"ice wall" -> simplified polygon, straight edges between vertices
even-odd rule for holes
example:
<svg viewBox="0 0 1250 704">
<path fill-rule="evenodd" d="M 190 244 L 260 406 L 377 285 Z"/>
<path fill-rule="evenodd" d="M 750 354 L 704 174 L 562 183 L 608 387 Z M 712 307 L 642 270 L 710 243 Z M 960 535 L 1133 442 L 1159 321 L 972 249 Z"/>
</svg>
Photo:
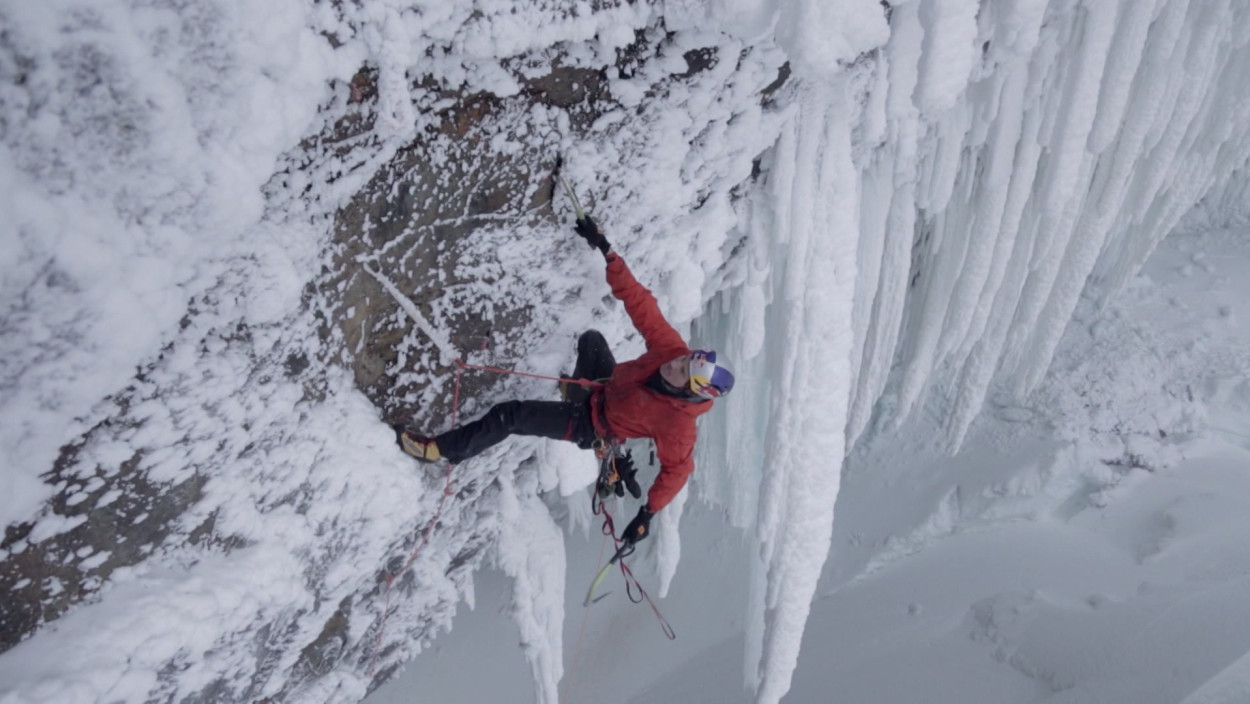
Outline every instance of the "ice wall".
<svg viewBox="0 0 1250 704">
<path fill-rule="evenodd" d="M 1023 398 L 1043 379 L 1062 333 L 1083 296 L 1100 303 L 1120 291 L 1161 239 L 1209 192 L 1223 218 L 1246 212 L 1228 204 L 1246 189 L 1239 174 L 1250 156 L 1250 121 L 1245 120 L 1250 6 L 1237 2 L 1026 0 L 983 4 L 972 0 L 922 0 L 888 3 L 889 38 L 850 59 L 807 51 L 806 38 L 824 16 L 801 2 L 780 13 L 776 41 L 795 56 L 796 113 L 789 132 L 766 161 L 767 186 L 743 211 L 741 227 L 757 239 L 744 287 L 725 293 L 700 326 L 738 359 L 746 381 L 700 462 L 729 467 L 728 479 L 708 479 L 703 495 L 728 506 L 732 521 L 755 528 L 762 547 L 757 569 L 754 631 L 748 639 L 747 674 L 762 702 L 777 702 L 787 691 L 811 596 L 829 543 L 841 455 L 876 423 L 900 423 L 923 404 L 945 419 L 947 446 L 957 449 L 992 388 Z M 846 3 L 842 9 L 864 20 L 874 8 Z"/>
<path fill-rule="evenodd" d="M 950 447 L 958 447 L 996 379 L 1017 396 L 1028 394 L 1046 374 L 1054 349 L 1082 294 L 1103 300 L 1119 291 L 1157 244 L 1201 198 L 1247 162 L 1250 126 L 1245 119 L 1248 6 L 1228 1 L 1151 0 L 1144 2 L 1019 1 L 999 3 L 929 1 L 893 4 L 890 40 L 877 55 L 877 80 L 864 122 L 866 136 L 879 135 L 862 162 L 863 217 L 861 223 L 861 278 L 856 294 L 857 371 L 847 435 L 851 443 L 863 433 L 875 414 L 901 422 L 933 390 L 940 394 Z"/>
</svg>

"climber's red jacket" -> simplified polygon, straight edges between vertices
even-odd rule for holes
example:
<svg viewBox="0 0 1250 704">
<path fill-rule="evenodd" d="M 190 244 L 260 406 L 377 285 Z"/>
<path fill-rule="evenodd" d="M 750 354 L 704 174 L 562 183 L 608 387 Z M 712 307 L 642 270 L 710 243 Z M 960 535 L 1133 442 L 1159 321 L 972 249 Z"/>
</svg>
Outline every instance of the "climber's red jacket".
<svg viewBox="0 0 1250 704">
<path fill-rule="evenodd" d="M 637 359 L 617 364 L 609 380 L 591 395 L 592 420 L 599 437 L 619 439 L 650 438 L 654 440 L 661 469 L 649 491 L 647 504 L 652 512 L 657 512 L 666 506 L 681 489 L 694 469 L 693 452 L 697 436 L 695 419 L 712 408 L 713 401 L 694 402 L 662 394 L 643 385 L 664 363 L 691 352 L 685 341 L 663 316 L 652 293 L 635 279 L 622 258 L 611 252 L 607 257 L 606 277 L 614 296 L 623 302 L 629 317 L 646 342 L 646 352 Z"/>
</svg>

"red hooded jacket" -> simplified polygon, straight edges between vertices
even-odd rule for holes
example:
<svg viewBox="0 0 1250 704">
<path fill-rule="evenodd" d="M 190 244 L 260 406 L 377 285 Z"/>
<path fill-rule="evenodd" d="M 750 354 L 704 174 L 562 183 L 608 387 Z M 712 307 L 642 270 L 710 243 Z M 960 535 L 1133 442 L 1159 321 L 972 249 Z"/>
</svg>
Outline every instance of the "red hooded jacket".
<svg viewBox="0 0 1250 704">
<path fill-rule="evenodd" d="M 623 302 L 629 317 L 646 342 L 646 352 L 637 359 L 617 364 L 608 382 L 592 394 L 592 418 L 598 435 L 617 439 L 650 438 L 654 440 L 661 469 L 649 491 L 647 504 L 652 512 L 657 512 L 666 506 L 681 489 L 694 469 L 693 452 L 697 436 L 695 419 L 712 408 L 713 401 L 692 402 L 659 393 L 645 386 L 645 382 L 665 363 L 692 351 L 680 335 L 664 318 L 652 293 L 635 279 L 622 258 L 611 252 L 607 257 L 606 277 L 614 296 Z"/>
</svg>

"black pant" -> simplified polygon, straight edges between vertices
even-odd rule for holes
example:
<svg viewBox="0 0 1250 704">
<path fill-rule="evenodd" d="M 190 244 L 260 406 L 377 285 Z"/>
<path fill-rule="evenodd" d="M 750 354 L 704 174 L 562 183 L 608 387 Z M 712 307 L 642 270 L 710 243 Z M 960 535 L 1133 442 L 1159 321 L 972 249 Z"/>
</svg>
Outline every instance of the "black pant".
<svg viewBox="0 0 1250 704">
<path fill-rule="evenodd" d="M 435 437 L 441 454 L 454 464 L 479 454 L 512 434 L 543 437 L 574 442 L 585 448 L 590 447 L 596 437 L 591 418 L 589 391 L 582 387 L 570 384 L 565 390 L 566 402 L 546 401 L 513 401 L 497 404 L 480 419 Z M 610 376 L 615 366 L 614 357 L 604 337 L 598 331 L 589 330 L 578 338 L 578 354 L 573 379 L 601 380 Z"/>
</svg>

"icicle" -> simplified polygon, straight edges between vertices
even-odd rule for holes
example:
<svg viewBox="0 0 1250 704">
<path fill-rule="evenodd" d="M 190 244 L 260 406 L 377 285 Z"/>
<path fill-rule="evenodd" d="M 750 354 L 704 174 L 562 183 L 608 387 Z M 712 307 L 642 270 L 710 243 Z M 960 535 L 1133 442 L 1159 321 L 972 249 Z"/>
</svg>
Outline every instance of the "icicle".
<svg viewBox="0 0 1250 704">
<path fill-rule="evenodd" d="M 566 563 L 563 534 L 538 496 L 519 492 L 511 472 L 502 472 L 497 476 L 501 487 L 499 516 L 502 526 L 495 548 L 497 566 L 513 580 L 511 612 L 519 631 L 520 641 L 534 678 L 536 700 L 541 704 L 558 704 L 558 684 L 563 674 L 563 634 Z"/>
<path fill-rule="evenodd" d="M 834 508 L 839 487 L 850 389 L 850 366 L 853 341 L 851 314 L 855 287 L 858 232 L 858 180 L 850 154 L 849 100 L 835 89 L 828 95 L 806 93 L 793 138 L 787 137 L 778 151 L 777 171 L 789 171 L 790 187 L 774 189 L 789 237 L 783 278 L 775 283 L 785 292 L 774 300 L 777 335 L 770 335 L 775 362 L 771 407 L 778 411 L 770 421 L 766 455 L 769 463 L 760 499 L 761 566 L 767 568 L 762 604 L 753 605 L 753 611 L 764 623 L 751 625 L 747 653 L 760 653 L 758 702 L 777 703 L 789 689 L 808 612 L 831 539 Z"/>
</svg>

